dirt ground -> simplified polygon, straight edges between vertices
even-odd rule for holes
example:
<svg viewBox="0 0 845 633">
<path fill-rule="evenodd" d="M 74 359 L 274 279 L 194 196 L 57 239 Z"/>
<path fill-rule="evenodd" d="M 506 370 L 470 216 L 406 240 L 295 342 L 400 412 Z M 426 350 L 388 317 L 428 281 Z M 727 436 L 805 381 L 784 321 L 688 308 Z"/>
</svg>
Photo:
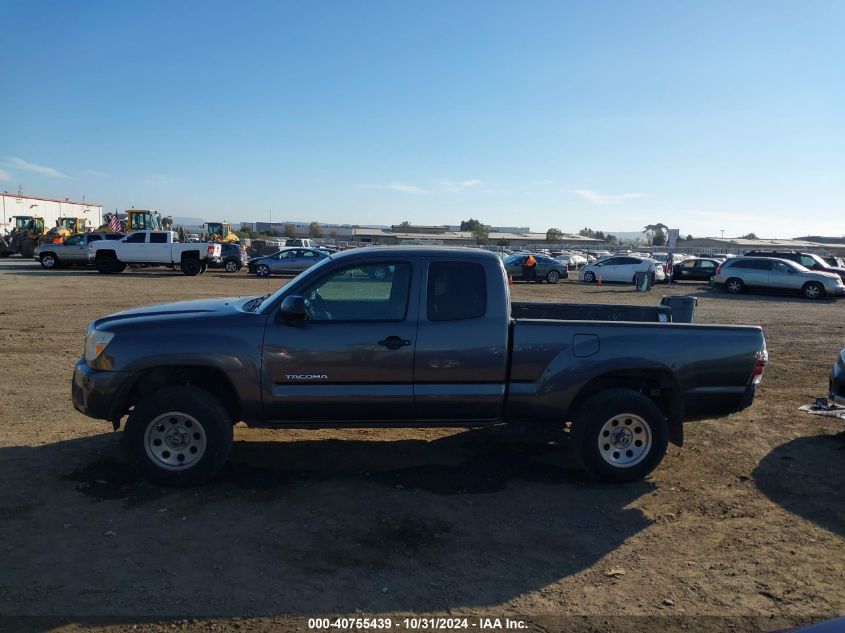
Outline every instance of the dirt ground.
<svg viewBox="0 0 845 633">
<path fill-rule="evenodd" d="M 588 287 L 572 280 L 555 286 L 515 284 L 512 295 L 519 300 L 656 303 L 665 292 L 699 296 L 698 322 L 762 325 L 772 359 L 753 407 L 729 418 L 688 424 L 684 448 L 673 447 L 659 469 L 645 482 L 617 487 L 592 484 L 576 469 L 562 434 L 542 438 L 460 430 L 371 430 L 270 432 L 236 427 L 233 456 L 221 476 L 208 486 L 185 490 L 159 489 L 139 480 L 126 465 L 109 423 L 86 418 L 71 407 L 70 378 L 90 320 L 132 306 L 189 298 L 262 294 L 285 282 L 212 271 L 194 279 L 167 271 L 130 271 L 110 277 L 83 270 L 42 271 L 36 264 L 15 258 L 0 261 L 0 340 L 3 352 L 0 446 L 0 618 L 1 630 L 304 630 L 313 615 L 392 616 L 415 613 L 463 615 L 477 625 L 479 617 L 523 618 L 533 630 L 772 630 L 845 613 L 845 423 L 796 410 L 825 392 L 828 370 L 845 341 L 845 301 L 724 295 L 695 284 L 637 294 L 630 286 Z"/>
</svg>

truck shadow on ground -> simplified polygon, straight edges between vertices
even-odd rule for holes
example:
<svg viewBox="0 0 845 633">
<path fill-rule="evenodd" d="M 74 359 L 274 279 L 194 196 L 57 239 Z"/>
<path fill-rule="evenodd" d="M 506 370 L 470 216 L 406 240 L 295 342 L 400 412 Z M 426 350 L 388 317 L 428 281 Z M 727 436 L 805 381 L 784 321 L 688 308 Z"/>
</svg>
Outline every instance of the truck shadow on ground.
<svg viewBox="0 0 845 633">
<path fill-rule="evenodd" d="M 845 435 L 845 431 L 834 435 L 822 435 L 798 438 L 777 447 L 762 460 L 753 473 L 758 488 L 770 499 L 788 511 L 798 515 L 840 536 L 845 536 Z"/>
<path fill-rule="evenodd" d="M 654 488 L 649 482 L 607 487 L 589 482 L 574 465 L 564 436 L 514 437 L 471 430 L 434 440 L 361 441 L 357 440 L 237 441 L 228 466 L 212 484 L 192 489 L 161 489 L 143 482 L 120 458 L 117 433 L 34 447 L 0 448 L 0 475 L 3 479 L 0 529 L 6 562 L 0 571 L 0 610 L 7 614 L 152 615 L 165 617 L 392 611 L 429 611 L 500 604 L 585 570 L 651 524 L 641 511 L 628 506 Z"/>
</svg>

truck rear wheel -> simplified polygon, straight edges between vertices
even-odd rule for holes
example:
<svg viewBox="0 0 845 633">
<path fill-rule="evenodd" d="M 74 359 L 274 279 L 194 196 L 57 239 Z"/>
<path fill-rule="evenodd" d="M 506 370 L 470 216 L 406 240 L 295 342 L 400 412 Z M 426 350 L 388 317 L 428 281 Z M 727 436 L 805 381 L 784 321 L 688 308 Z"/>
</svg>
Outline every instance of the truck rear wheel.
<svg viewBox="0 0 845 633">
<path fill-rule="evenodd" d="M 173 486 L 191 486 L 207 482 L 219 472 L 228 458 L 233 441 L 231 417 L 219 400 L 207 391 L 192 386 L 170 386 L 155 392 L 136 405 L 127 420 L 123 440 L 128 456 L 145 478 L 158 485 Z"/>
<path fill-rule="evenodd" d="M 641 480 L 655 469 L 663 459 L 668 445 L 668 426 L 666 418 L 658 406 L 650 399 L 635 391 L 627 389 L 608 389 L 593 395 L 584 402 L 572 423 L 571 436 L 574 453 L 581 466 L 596 480 L 621 483 Z"/>
<path fill-rule="evenodd" d="M 201 273 L 202 267 L 198 259 L 193 259 L 189 258 L 182 261 L 180 265 L 181 267 L 181 271 L 184 275 L 191 276 L 195 276 Z"/>
</svg>

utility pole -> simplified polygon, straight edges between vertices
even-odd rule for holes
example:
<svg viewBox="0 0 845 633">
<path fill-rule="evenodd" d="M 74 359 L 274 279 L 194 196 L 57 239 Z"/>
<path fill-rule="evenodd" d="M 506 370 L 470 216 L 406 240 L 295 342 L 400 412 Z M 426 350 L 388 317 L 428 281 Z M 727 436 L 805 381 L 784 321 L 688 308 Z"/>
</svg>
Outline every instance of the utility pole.
<svg viewBox="0 0 845 633">
<path fill-rule="evenodd" d="M 723 228 L 721 231 L 721 235 L 722 239 L 724 238 L 724 234 L 725 230 Z"/>
</svg>

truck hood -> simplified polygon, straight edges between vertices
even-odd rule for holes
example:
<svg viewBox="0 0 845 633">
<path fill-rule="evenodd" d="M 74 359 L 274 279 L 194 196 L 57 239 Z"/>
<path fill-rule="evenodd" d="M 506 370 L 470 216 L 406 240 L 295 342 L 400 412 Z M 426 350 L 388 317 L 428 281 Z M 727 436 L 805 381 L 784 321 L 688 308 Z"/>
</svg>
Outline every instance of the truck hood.
<svg viewBox="0 0 845 633">
<path fill-rule="evenodd" d="M 127 321 L 138 320 L 148 321 L 157 320 L 189 318 L 194 319 L 198 318 L 228 315 L 238 312 L 241 305 L 254 297 L 231 297 L 229 298 L 206 299 L 176 302 L 135 308 L 110 315 L 98 319 L 91 324 L 92 329 L 104 325 L 122 324 Z"/>
</svg>

